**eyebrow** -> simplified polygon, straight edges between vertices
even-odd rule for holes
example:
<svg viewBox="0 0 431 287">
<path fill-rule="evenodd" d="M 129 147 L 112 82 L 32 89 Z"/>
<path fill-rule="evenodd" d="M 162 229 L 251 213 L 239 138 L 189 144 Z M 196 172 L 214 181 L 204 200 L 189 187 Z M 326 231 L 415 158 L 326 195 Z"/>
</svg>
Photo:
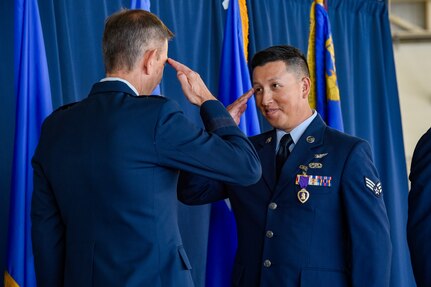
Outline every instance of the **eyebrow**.
<svg viewBox="0 0 431 287">
<path fill-rule="evenodd" d="M 279 77 L 275 77 L 268 79 L 269 82 L 278 81 L 282 78 Z M 257 84 L 261 84 L 257 82 L 252 81 L 254 82 L 252 83 L 253 85 Z"/>
</svg>

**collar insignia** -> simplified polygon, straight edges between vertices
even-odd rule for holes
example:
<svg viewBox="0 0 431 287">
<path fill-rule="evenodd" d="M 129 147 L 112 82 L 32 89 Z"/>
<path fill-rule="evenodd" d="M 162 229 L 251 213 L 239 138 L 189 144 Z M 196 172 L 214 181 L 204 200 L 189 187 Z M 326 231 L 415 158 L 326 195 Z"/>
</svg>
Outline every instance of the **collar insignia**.
<svg viewBox="0 0 431 287">
<path fill-rule="evenodd" d="M 309 143 L 314 143 L 315 139 L 313 136 L 307 136 L 306 141 Z"/>
</svg>

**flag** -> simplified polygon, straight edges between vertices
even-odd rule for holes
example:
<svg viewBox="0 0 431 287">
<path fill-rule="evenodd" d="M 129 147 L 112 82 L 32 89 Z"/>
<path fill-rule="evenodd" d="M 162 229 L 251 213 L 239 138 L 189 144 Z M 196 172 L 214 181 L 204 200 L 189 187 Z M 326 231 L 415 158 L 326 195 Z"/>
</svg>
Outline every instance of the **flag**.
<svg viewBox="0 0 431 287">
<path fill-rule="evenodd" d="M 248 32 L 248 20 L 246 2 L 245 0 L 230 0 L 227 13 L 221 59 L 220 71 L 219 92 L 218 98 L 224 105 L 228 105 L 251 88 L 251 84 L 249 72 L 246 61 L 247 56 Z M 237 236 L 235 219 L 228 200 L 213 203 L 211 207 L 206 272 L 206 287 L 211 287 L 230 286 L 235 253 L 237 248 Z M 260 133 L 260 129 L 254 97 L 249 99 L 247 109 L 242 116 L 239 127 L 246 135 L 251 136 Z"/>
<path fill-rule="evenodd" d="M 248 20 L 247 9 L 245 0 L 231 0 L 228 7 L 221 58 L 219 85 L 219 94 L 218 99 L 225 105 L 230 104 L 252 87 L 248 68 L 246 60 L 247 58 L 248 34 Z M 248 107 L 241 118 L 239 126 L 242 131 L 248 136 L 252 136 L 260 133 L 260 129 L 258 117 L 254 98 L 252 97 L 248 102 Z"/>
<path fill-rule="evenodd" d="M 8 240 L 7 253 L 7 269 L 4 274 L 4 281 L 5 287 L 27 287 L 36 286 L 31 239 L 30 207 L 33 184 L 33 174 L 31 166 L 31 160 L 39 138 L 41 125 L 44 119 L 52 110 L 51 95 L 47 63 L 37 0 L 15 0 L 14 62 L 15 72 L 16 118 L 10 202 Z"/>
<path fill-rule="evenodd" d="M 148 11 L 150 11 L 150 0 L 131 0 L 130 4 L 130 8 L 133 9 L 140 9 Z"/>
<path fill-rule="evenodd" d="M 130 8 L 133 9 L 141 9 L 150 12 L 150 7 L 151 5 L 150 0 L 131 0 L 130 3 Z M 152 95 L 161 95 L 160 87 L 158 84 L 157 86 L 152 93 Z"/>
<path fill-rule="evenodd" d="M 330 23 L 324 0 L 315 0 L 312 4 L 310 12 L 310 28 L 308 50 L 308 62 L 310 70 L 310 76 L 312 84 L 309 98 L 310 106 L 317 111 L 328 125 L 338 130 L 343 131 L 343 123 L 341 110 L 340 97 L 336 73 L 334 48 L 331 31 Z"/>
</svg>

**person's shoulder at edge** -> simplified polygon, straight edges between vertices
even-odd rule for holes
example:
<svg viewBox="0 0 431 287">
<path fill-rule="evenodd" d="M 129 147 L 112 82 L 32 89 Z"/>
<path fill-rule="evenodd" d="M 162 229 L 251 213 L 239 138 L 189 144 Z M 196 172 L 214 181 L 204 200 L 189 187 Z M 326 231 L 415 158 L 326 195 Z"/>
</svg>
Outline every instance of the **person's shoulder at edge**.
<svg viewBox="0 0 431 287">
<path fill-rule="evenodd" d="M 335 143 L 338 144 L 345 144 L 354 145 L 361 142 L 361 143 L 365 143 L 369 145 L 368 141 L 360 137 L 351 135 L 345 132 L 342 132 L 333 128 L 326 126 L 326 131 L 327 137 L 330 137 L 336 139 Z"/>
</svg>

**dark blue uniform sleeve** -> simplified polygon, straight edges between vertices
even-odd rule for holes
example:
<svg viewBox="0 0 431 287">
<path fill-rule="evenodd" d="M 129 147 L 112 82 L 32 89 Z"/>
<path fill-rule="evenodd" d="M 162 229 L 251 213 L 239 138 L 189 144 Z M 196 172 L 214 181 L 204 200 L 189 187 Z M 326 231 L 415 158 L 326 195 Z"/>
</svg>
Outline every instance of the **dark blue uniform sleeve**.
<svg viewBox="0 0 431 287">
<path fill-rule="evenodd" d="M 219 181 L 187 172 L 181 172 L 178 183 L 178 193 L 177 191 L 178 198 L 182 203 L 190 205 L 198 205 L 210 203 L 220 200 L 228 198 L 228 194 L 223 183 Z"/>
<path fill-rule="evenodd" d="M 38 150 L 37 148 L 35 154 L 32 160 L 33 172 L 33 189 L 31 206 L 32 234 L 32 243 L 35 266 L 37 286 L 63 286 L 64 282 L 63 278 L 64 274 L 65 250 L 65 228 L 62 222 L 60 212 L 54 194 L 41 166 L 39 160 Z"/>
<path fill-rule="evenodd" d="M 431 237 L 431 150 L 431 128 L 421 138 L 418 142 L 413 155 L 410 174 L 409 178 L 411 182 L 411 189 L 409 195 L 407 234 L 408 242 L 411 255 L 412 265 L 417 285 L 420 286 L 431 286 L 431 245 L 430 241 Z"/>
<path fill-rule="evenodd" d="M 159 164 L 165 166 L 194 173 L 200 175 L 230 183 L 244 185 L 249 185 L 258 181 L 261 175 L 261 167 L 259 158 L 252 144 L 236 125 L 230 115 L 219 101 L 206 101 L 201 108 L 201 114 L 206 130 L 197 127 L 188 120 L 180 110 L 178 106 L 171 101 L 166 101 L 161 111 L 156 129 L 155 146 L 158 154 Z"/>
<path fill-rule="evenodd" d="M 364 141 L 359 141 L 352 149 L 346 162 L 341 181 L 341 185 L 346 217 L 351 243 L 351 266 L 352 286 L 383 287 L 389 287 L 392 247 L 390 237 L 390 229 L 383 196 L 382 187 L 375 167 L 372 161 L 371 153 L 369 145 Z"/>
</svg>

